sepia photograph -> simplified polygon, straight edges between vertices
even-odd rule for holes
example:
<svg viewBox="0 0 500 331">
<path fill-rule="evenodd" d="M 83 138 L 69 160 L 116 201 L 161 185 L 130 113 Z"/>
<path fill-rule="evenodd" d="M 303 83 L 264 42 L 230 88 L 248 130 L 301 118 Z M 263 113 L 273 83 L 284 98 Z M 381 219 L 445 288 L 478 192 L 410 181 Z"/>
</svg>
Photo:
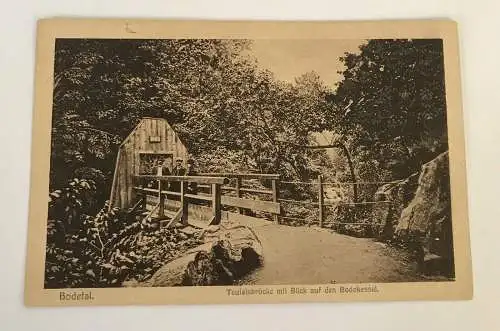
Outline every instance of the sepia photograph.
<svg viewBox="0 0 500 331">
<path fill-rule="evenodd" d="M 43 257 L 43 290 L 53 290 L 59 302 L 95 300 L 96 289 L 119 288 L 130 290 L 145 288 L 220 288 L 223 296 L 283 295 L 326 293 L 346 294 L 381 292 L 384 284 L 454 284 L 457 280 L 455 222 L 467 233 L 466 210 L 457 221 L 452 201 L 449 104 L 447 71 L 458 69 L 445 67 L 445 41 L 443 37 L 367 37 L 363 35 L 331 38 L 282 35 L 271 38 L 257 37 L 142 37 L 131 25 L 126 27 L 129 37 L 55 36 L 52 41 L 50 92 L 50 128 L 45 128 L 49 143 L 45 179 L 45 216 L 32 214 L 43 233 L 39 235 Z M 456 183 L 466 182 L 459 172 Z M 306 286 L 317 284 L 318 290 Z"/>
</svg>

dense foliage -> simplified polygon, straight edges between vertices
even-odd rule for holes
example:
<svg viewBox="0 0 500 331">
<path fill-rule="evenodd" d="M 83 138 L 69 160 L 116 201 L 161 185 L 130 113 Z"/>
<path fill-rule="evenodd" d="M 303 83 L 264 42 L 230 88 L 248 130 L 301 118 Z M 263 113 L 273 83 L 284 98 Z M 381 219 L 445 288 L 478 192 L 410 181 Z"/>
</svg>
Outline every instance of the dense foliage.
<svg viewBox="0 0 500 331">
<path fill-rule="evenodd" d="M 222 170 L 229 166 L 265 172 L 279 172 L 286 176 L 306 179 L 311 174 L 309 153 L 295 148 L 293 144 L 308 144 L 310 133 L 327 128 L 325 113 L 327 105 L 325 96 L 330 92 L 315 73 L 304 74 L 294 85 L 277 81 L 270 72 L 259 69 L 254 60 L 245 52 L 250 46 L 249 41 L 227 40 L 102 40 L 63 39 L 56 42 L 55 80 L 51 168 L 51 187 L 55 189 L 74 176 L 81 167 L 91 168 L 99 174 L 87 174 L 89 179 L 102 174 L 108 188 L 118 145 L 143 116 L 165 117 L 175 128 L 195 158 L 199 160 L 201 170 Z"/>
<path fill-rule="evenodd" d="M 360 52 L 356 54 L 346 54 L 341 60 L 347 68 L 342 72 L 344 78 L 338 85 L 336 92 L 330 98 L 333 106 L 332 127 L 348 145 L 355 160 L 356 172 L 362 181 L 386 181 L 404 178 L 419 170 L 420 166 L 448 148 L 447 141 L 446 110 L 442 40 L 408 40 L 371 40 L 360 47 Z M 367 189 L 371 196 L 373 190 Z"/>
<path fill-rule="evenodd" d="M 336 90 L 329 89 L 315 72 L 306 73 L 290 83 L 277 80 L 271 72 L 261 69 L 251 54 L 251 40 L 120 40 L 58 39 L 55 46 L 53 113 L 46 283 L 47 287 L 72 286 L 119 286 L 125 279 L 145 280 L 165 261 L 195 244 L 196 240 L 174 230 L 158 229 L 127 217 L 123 211 L 109 210 L 105 204 L 110 188 L 118 146 L 143 116 L 165 117 L 179 134 L 195 160 L 200 171 L 280 173 L 283 180 L 310 181 L 322 173 L 327 181 L 346 181 L 379 182 L 403 178 L 417 171 L 422 165 L 447 148 L 444 71 L 441 40 L 371 40 L 361 45 L 358 52 L 345 54 L 340 60 L 346 66 Z M 325 211 L 330 220 L 341 222 L 362 222 L 370 217 L 371 207 L 331 208 Z M 287 213 L 299 219 L 287 221 L 292 225 L 312 224 L 317 218 L 317 209 L 288 203 Z M 317 201 L 317 188 L 284 183 L 281 197 Z M 345 147 L 351 158 L 354 176 L 346 160 L 346 153 L 337 147 L 328 156 L 324 150 L 311 150 L 305 146 L 316 144 L 316 137 L 322 132 L 328 132 L 332 145 Z M 356 185 L 361 201 L 372 201 L 377 185 Z M 353 185 L 337 186 L 331 193 L 345 200 L 353 200 Z M 343 225 L 338 230 L 349 233 L 369 235 L 371 230 L 357 225 Z"/>
</svg>

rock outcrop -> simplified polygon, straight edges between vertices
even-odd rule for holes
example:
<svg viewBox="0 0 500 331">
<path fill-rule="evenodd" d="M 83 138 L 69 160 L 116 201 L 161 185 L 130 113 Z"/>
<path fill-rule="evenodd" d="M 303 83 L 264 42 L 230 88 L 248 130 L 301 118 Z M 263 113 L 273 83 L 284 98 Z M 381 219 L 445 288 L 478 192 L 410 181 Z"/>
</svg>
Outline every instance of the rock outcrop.
<svg viewBox="0 0 500 331">
<path fill-rule="evenodd" d="M 451 205 L 448 152 L 444 152 L 430 162 L 423 165 L 420 173 L 411 176 L 407 179 L 398 183 L 385 185 L 378 190 L 376 200 L 389 200 L 393 202 L 389 207 L 377 210 L 374 215 L 376 220 L 381 224 L 380 228 L 379 237 L 384 240 L 403 244 L 413 252 L 422 272 L 426 274 L 454 277 L 454 266 L 451 215 Z"/>
<path fill-rule="evenodd" d="M 181 286 L 230 285 L 262 264 L 262 245 L 253 232 L 245 226 L 241 226 L 225 229 L 215 226 L 203 234 L 208 242 L 189 251 L 183 256 L 166 264 L 155 273 L 151 279 L 140 286 L 164 287 Z"/>
<path fill-rule="evenodd" d="M 374 222 L 377 226 L 376 234 L 378 238 L 387 241 L 393 240 L 393 238 L 403 209 L 407 207 L 413 198 L 417 189 L 419 174 L 416 173 L 405 179 L 394 183 L 386 184 L 379 188 L 375 194 L 375 201 L 390 201 L 390 204 L 386 204 L 382 203 L 374 206 L 373 210 L 375 222 Z"/>
</svg>

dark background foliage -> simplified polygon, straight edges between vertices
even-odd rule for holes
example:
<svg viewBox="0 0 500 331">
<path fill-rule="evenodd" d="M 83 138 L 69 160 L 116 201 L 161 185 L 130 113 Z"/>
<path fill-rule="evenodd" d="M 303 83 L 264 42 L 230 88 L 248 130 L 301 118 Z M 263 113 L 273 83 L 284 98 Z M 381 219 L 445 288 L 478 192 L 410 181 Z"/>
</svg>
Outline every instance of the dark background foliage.
<svg viewBox="0 0 500 331">
<path fill-rule="evenodd" d="M 352 177 L 344 155 L 338 149 L 327 155 L 324 150 L 311 150 L 303 147 L 317 144 L 317 135 L 325 131 L 330 133 L 332 144 L 343 144 L 351 154 L 356 180 L 375 182 L 404 178 L 417 171 L 421 165 L 447 149 L 446 110 L 442 40 L 370 40 L 361 45 L 358 52 L 345 54 L 340 60 L 345 66 L 342 79 L 334 89 L 329 88 L 315 72 L 304 73 L 292 83 L 277 80 L 271 72 L 261 69 L 251 54 L 252 41 L 246 40 L 119 40 L 57 39 L 55 49 L 50 190 L 54 196 L 49 209 L 51 229 L 48 245 L 52 261 L 63 253 L 53 251 L 69 245 L 79 252 L 72 252 L 67 259 L 74 261 L 88 248 L 81 248 L 82 242 L 93 240 L 84 229 L 101 227 L 120 217 L 118 210 L 111 215 L 100 211 L 109 195 L 116 154 L 120 143 L 143 117 L 164 117 L 173 126 L 187 146 L 200 171 L 279 173 L 284 180 L 312 181 L 321 173 L 327 181 L 351 181 Z M 311 198 L 314 193 L 298 186 L 288 185 L 283 192 L 284 196 Z M 114 251 L 96 252 L 92 265 L 108 264 Z M 377 186 L 359 187 L 361 200 L 371 201 Z M 346 186 L 337 193 L 352 200 L 352 188 Z M 78 244 L 67 244 L 76 239 Z"/>
</svg>

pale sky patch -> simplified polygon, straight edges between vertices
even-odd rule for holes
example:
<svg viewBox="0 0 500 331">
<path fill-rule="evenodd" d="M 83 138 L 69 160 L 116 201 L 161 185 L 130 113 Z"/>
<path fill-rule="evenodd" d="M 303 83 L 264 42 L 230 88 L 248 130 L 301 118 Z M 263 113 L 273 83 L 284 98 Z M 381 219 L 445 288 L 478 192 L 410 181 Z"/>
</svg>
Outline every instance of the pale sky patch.
<svg viewBox="0 0 500 331">
<path fill-rule="evenodd" d="M 363 40 L 306 39 L 268 40 L 261 39 L 253 41 L 251 53 L 255 56 L 260 66 L 273 72 L 277 79 L 289 82 L 294 82 L 294 79 L 307 72 L 313 71 L 317 72 L 328 87 L 335 88 L 335 83 L 341 80 L 342 76 L 336 71 L 343 71 L 345 67 L 338 59 L 346 52 L 358 53 Z"/>
<path fill-rule="evenodd" d="M 342 79 L 342 75 L 337 72 L 346 70 L 343 64 L 339 59 L 347 52 L 352 53 L 359 53 L 359 46 L 367 41 L 363 40 L 305 39 L 267 40 L 261 39 L 253 40 L 250 53 L 256 58 L 259 66 L 272 72 L 277 79 L 293 83 L 296 78 L 307 72 L 314 71 L 319 74 L 325 85 L 333 90 L 337 87 L 334 85 Z M 332 132 L 323 132 L 314 135 L 317 144 L 326 145 L 331 143 L 332 136 Z M 335 158 L 337 153 L 332 148 L 325 151 L 330 157 Z"/>
</svg>

